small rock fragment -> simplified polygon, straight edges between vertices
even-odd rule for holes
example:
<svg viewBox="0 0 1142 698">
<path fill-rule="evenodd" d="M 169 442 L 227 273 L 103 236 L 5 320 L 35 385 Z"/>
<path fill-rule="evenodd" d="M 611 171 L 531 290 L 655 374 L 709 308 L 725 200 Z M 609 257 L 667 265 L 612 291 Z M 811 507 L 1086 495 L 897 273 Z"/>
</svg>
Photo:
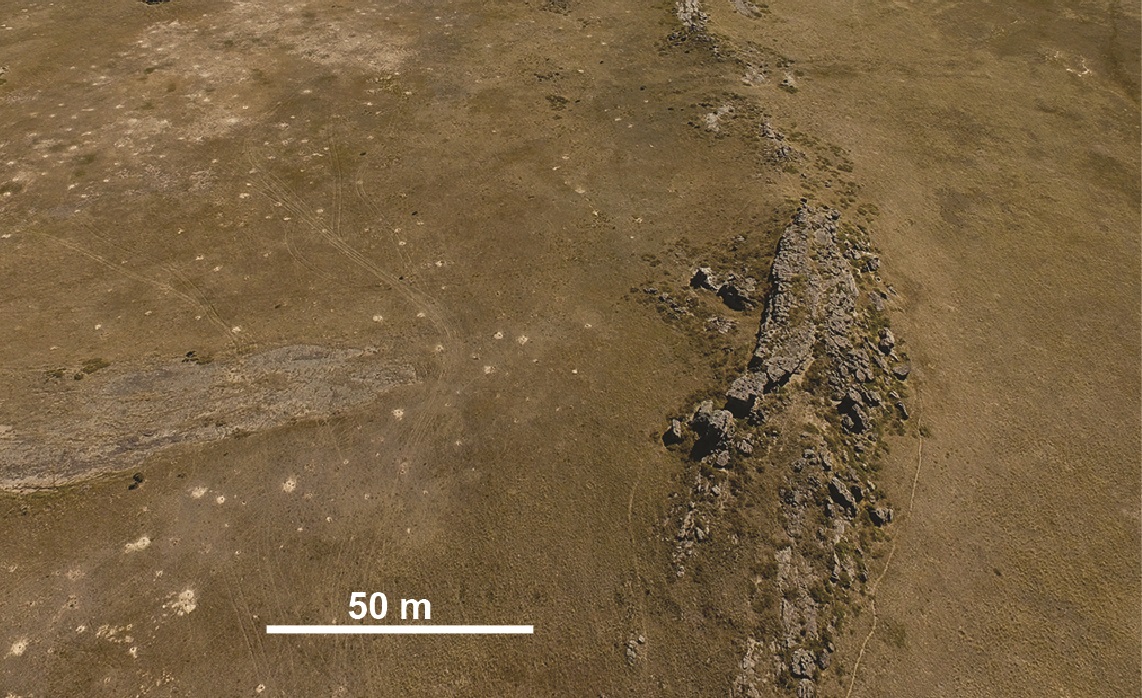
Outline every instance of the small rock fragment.
<svg viewBox="0 0 1142 698">
<path fill-rule="evenodd" d="M 727 334 L 735 328 L 736 324 L 734 320 L 717 316 L 713 316 L 707 319 L 707 327 L 721 334 Z"/>
<path fill-rule="evenodd" d="M 730 454 L 728 450 L 719 450 L 714 456 L 713 462 L 716 467 L 723 469 L 728 468 L 730 464 Z"/>
<path fill-rule="evenodd" d="M 638 650 L 636 640 L 629 640 L 626 644 L 625 656 L 628 664 L 632 665 L 635 664 L 638 659 Z"/>
</svg>

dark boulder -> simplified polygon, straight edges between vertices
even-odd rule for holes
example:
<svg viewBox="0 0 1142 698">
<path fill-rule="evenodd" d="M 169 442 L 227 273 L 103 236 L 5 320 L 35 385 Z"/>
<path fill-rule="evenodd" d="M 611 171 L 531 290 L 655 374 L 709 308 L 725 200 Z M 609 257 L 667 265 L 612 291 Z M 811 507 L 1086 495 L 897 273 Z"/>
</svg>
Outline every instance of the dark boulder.
<svg viewBox="0 0 1142 698">
<path fill-rule="evenodd" d="M 870 520 L 877 526 L 884 526 L 892 522 L 894 518 L 894 512 L 892 508 L 886 507 L 876 507 L 869 511 Z"/>
<path fill-rule="evenodd" d="M 726 407 L 737 417 L 744 418 L 748 415 L 754 406 L 756 399 L 763 393 L 765 380 L 763 376 L 752 372 L 747 372 L 736 379 L 726 393 L 727 402 Z"/>
<path fill-rule="evenodd" d="M 879 331 L 879 338 L 878 349 L 885 354 L 891 354 L 895 346 L 896 341 L 894 336 L 890 329 L 884 328 Z"/>
<path fill-rule="evenodd" d="M 851 433 L 862 433 L 868 429 L 870 425 L 869 417 L 862 403 L 864 399 L 854 390 L 850 390 L 847 395 L 843 398 L 838 406 L 838 410 L 842 416 L 841 420 L 842 428 Z"/>
<path fill-rule="evenodd" d="M 748 311 L 754 307 L 755 303 L 750 296 L 750 292 L 745 285 L 741 284 L 735 280 L 731 280 L 721 285 L 718 289 L 717 293 L 726 306 L 737 311 Z"/>
<path fill-rule="evenodd" d="M 735 445 L 735 447 L 740 454 L 748 456 L 753 454 L 754 450 L 754 446 L 752 440 L 748 437 L 739 440 Z"/>
<path fill-rule="evenodd" d="M 699 459 L 711 454 L 727 451 L 731 441 L 736 431 L 736 425 L 733 414 L 726 410 L 715 410 L 711 401 L 701 403 L 691 418 L 690 425 L 698 437 L 694 447 L 693 456 Z"/>
<path fill-rule="evenodd" d="M 690 286 L 697 289 L 704 289 L 717 291 L 721 285 L 718 281 L 712 269 L 705 266 L 694 271 L 690 281 Z"/>
</svg>

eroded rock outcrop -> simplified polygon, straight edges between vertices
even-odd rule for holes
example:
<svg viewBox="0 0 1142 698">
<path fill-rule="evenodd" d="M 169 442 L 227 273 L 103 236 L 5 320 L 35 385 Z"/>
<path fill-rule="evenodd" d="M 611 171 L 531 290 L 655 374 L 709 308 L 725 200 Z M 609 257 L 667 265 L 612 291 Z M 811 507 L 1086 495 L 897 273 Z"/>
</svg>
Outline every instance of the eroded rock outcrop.
<svg viewBox="0 0 1142 698">
<path fill-rule="evenodd" d="M 757 345 L 747 371 L 735 381 L 727 393 L 727 405 L 737 416 L 747 416 L 760 396 L 776 389 L 804 371 L 814 358 L 814 348 L 819 342 L 828 356 L 857 364 L 854 371 L 868 362 L 852 352 L 852 345 L 848 337 L 852 324 L 858 290 L 849 266 L 843 257 L 836 239 L 838 211 L 816 210 L 803 206 L 781 236 L 771 273 L 771 289 Z"/>
<path fill-rule="evenodd" d="M 792 696 L 816 696 L 818 683 L 831 666 L 837 623 L 853 605 L 859 604 L 868 575 L 866 550 L 869 534 L 893 521 L 892 508 L 880 501 L 866 462 L 874 454 L 880 427 L 901 417 L 903 402 L 895 391 L 908 373 L 896 355 L 898 340 L 884 324 L 881 309 L 861 293 L 861 274 L 869 275 L 867 242 L 840 228 L 840 212 L 802 203 L 778 241 L 756 346 L 746 367 L 728 389 L 721 409 L 711 400 L 698 405 L 688 420 L 672 420 L 665 440 L 690 446 L 689 459 L 706 467 L 695 471 L 692 489 L 676 521 L 675 574 L 684 575 L 688 562 L 717 531 L 743 482 L 728 487 L 735 469 L 763 448 L 767 467 L 774 467 L 783 541 L 770 551 L 776 574 L 760 583 L 776 585 L 778 630 L 743 637 L 745 652 L 731 693 L 735 696 L 760 696 L 762 685 L 785 687 Z M 697 268 L 690 280 L 691 288 L 721 291 L 729 281 L 711 268 Z M 790 428 L 808 429 L 778 448 L 773 435 Z"/>
<path fill-rule="evenodd" d="M 48 487 L 75 481 L 104 472 L 135 466 L 152 454 L 182 444 L 203 443 L 262 431 L 301 420 L 327 417 L 366 404 L 396 386 L 418 381 L 414 367 L 393 361 L 374 349 L 331 348 L 312 345 L 291 345 L 213 361 L 192 351 L 181 360 L 147 360 L 129 364 L 87 363 L 74 380 L 63 378 L 63 371 L 49 371 L 46 378 L 16 386 L 35 397 L 34 409 L 19 412 L 0 410 L 0 490 Z"/>
<path fill-rule="evenodd" d="M 693 272 L 690 282 L 691 289 L 703 289 L 713 291 L 724 304 L 731 309 L 740 312 L 749 311 L 757 305 L 754 297 L 757 287 L 757 282 L 754 278 L 747 276 L 740 276 L 731 272 L 724 279 L 708 267 L 700 267 Z"/>
</svg>

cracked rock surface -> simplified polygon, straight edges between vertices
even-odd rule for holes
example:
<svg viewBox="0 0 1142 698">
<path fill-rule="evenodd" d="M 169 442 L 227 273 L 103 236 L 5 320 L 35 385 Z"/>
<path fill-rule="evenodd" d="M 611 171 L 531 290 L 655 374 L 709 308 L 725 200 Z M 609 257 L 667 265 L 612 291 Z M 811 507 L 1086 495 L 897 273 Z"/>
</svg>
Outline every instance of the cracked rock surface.
<svg viewBox="0 0 1142 698">
<path fill-rule="evenodd" d="M 678 510 L 674 559 L 676 575 L 684 576 L 689 562 L 718 536 L 740 537 L 725 530 L 730 512 L 741 510 L 752 462 L 754 471 L 772 467 L 781 535 L 767 553 L 761 545 L 756 555 L 772 560 L 774 576 L 753 583 L 776 586 L 776 627 L 759 628 L 742 639 L 743 655 L 731 695 L 757 697 L 765 684 L 786 688 L 791 696 L 816 696 L 820 679 L 829 670 L 839 623 L 852 608 L 861 604 L 868 576 L 868 545 L 877 540 L 875 531 L 891 523 L 894 510 L 879 498 L 868 468 L 876 453 L 879 428 L 905 414 L 897 392 L 908 372 L 895 354 L 899 341 L 883 323 L 882 310 L 870 299 L 886 297 L 878 288 L 862 297 L 860 275 L 868 274 L 864 241 L 841 229 L 841 213 L 830 208 L 801 204 L 779 237 L 756 344 L 747 364 L 726 392 L 722 409 L 712 399 L 701 402 L 687 419 L 672 419 L 663 443 L 688 446 L 690 461 L 699 465 L 685 506 Z M 721 292 L 733 279 L 701 266 L 690 277 L 691 289 Z M 782 430 L 806 430 L 794 439 L 781 436 Z"/>
</svg>

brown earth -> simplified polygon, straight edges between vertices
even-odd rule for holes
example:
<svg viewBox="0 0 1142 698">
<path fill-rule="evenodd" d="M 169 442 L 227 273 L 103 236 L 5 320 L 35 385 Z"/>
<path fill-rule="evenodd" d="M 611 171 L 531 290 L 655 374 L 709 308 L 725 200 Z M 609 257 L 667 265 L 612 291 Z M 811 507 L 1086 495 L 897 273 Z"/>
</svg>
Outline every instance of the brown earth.
<svg viewBox="0 0 1142 698">
<path fill-rule="evenodd" d="M 774 37 L 773 50 L 794 60 L 798 92 L 769 101 L 776 118 L 850 149 L 864 193 L 881 211 L 875 238 L 906 307 L 893 322 L 908 339 L 923 376 L 918 412 L 927 431 L 912 516 L 898 528 L 896 553 L 880 588 L 878 628 L 868 645 L 852 695 L 1016 695 L 1127 696 L 1139 694 L 1139 569 L 1139 8 L 1118 3 L 877 4 L 773 2 L 767 15 L 752 23 L 713 2 L 710 27 L 742 42 Z M 907 499 L 918 462 L 916 445 L 899 444 L 888 476 L 898 502 Z M 849 666 L 867 632 L 868 619 L 847 652 Z M 847 695 L 851 676 L 833 691 Z"/>
<path fill-rule="evenodd" d="M 0 502 L 0 691 L 23 697 L 65 695 L 724 695 L 741 657 L 736 621 L 722 613 L 717 583 L 675 579 L 663 526 L 684 466 L 657 441 L 665 419 L 724 383 L 752 343 L 756 312 L 723 341 L 662 317 L 639 287 L 682 287 L 692 266 L 743 234 L 757 253 L 759 278 L 780 223 L 773 214 L 798 196 L 837 197 L 821 180 L 855 186 L 904 308 L 894 316 L 917 361 L 924 456 L 912 513 L 901 523 L 852 695 L 1138 695 L 1139 361 L 1138 7 L 967 3 L 950 6 L 772 3 L 754 20 L 710 2 L 711 28 L 727 48 L 756 43 L 775 76 L 743 86 L 737 62 L 665 40 L 678 26 L 670 3 L 542 2 L 297 3 L 183 1 L 72 6 L 0 0 L 0 279 L 6 342 L 0 344 L 0 439 L 15 444 L 46 407 L 62 411 L 68 454 L 152 427 L 100 420 L 111 385 L 161 370 L 209 372 L 175 397 L 146 379 L 129 380 L 127 419 L 145 402 L 199 409 L 195 391 L 229 386 L 230 411 L 247 416 L 260 405 L 320 404 L 292 420 L 236 420 L 205 413 L 195 443 L 155 445 L 142 466 L 105 462 L 91 477 L 60 467 L 55 488 L 5 494 Z M 506 638 L 266 637 L 266 623 L 347 623 L 351 591 L 430 599 L 436 623 L 535 623 L 535 636 Z M 399 374 L 364 405 L 357 389 L 315 396 L 314 364 L 284 383 L 219 378 L 267 352 L 302 345 L 369 357 L 364 383 Z M 817 161 L 807 182 L 764 161 L 753 133 L 762 111 L 811 148 L 841 147 L 854 174 Z M 900 439 L 886 476 L 899 512 L 915 473 L 915 440 Z M 844 672 L 829 692 L 844 696 L 871 614 L 864 613 L 840 649 Z M 738 107 L 721 132 L 701 128 L 702 115 L 730 102 Z M 628 639 L 646 637 L 633 667 L 623 656 Z M 796 90 L 779 87 L 786 58 Z"/>
</svg>

